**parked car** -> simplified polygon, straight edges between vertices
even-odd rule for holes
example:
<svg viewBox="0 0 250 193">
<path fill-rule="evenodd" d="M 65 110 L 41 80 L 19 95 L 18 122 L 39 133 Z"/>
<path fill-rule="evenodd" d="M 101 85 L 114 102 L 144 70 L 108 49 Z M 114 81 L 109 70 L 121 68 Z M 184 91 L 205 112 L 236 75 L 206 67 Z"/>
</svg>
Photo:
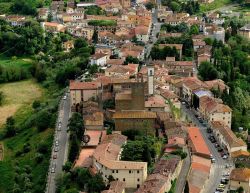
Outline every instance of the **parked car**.
<svg viewBox="0 0 250 193">
<path fill-rule="evenodd" d="M 207 133 L 212 133 L 212 130 L 209 128 L 207 128 Z"/>
<path fill-rule="evenodd" d="M 63 100 L 66 100 L 67 98 L 66 94 L 63 98 Z"/>
<path fill-rule="evenodd" d="M 222 158 L 225 159 L 229 158 L 228 157 L 228 156 L 224 154 Z"/>
<path fill-rule="evenodd" d="M 59 140 L 55 140 L 55 146 L 59 146 Z"/>
<path fill-rule="evenodd" d="M 55 152 L 58 152 L 59 151 L 59 147 L 57 145 L 54 149 Z"/>
<path fill-rule="evenodd" d="M 222 152 L 223 150 L 221 147 L 217 149 L 219 151 L 217 152 Z"/>
<path fill-rule="evenodd" d="M 54 154 L 53 157 L 53 159 L 57 159 L 57 154 Z"/>
<path fill-rule="evenodd" d="M 216 142 L 214 146 L 216 147 L 214 148 L 219 148 L 221 146 L 217 143 Z"/>
<path fill-rule="evenodd" d="M 222 188 L 216 188 L 216 191 L 223 192 L 224 192 L 224 189 Z"/>
<path fill-rule="evenodd" d="M 212 158 L 211 161 L 213 163 L 217 162 L 216 161 L 215 158 Z"/>
<path fill-rule="evenodd" d="M 218 188 L 223 188 L 224 190 L 225 186 L 224 184 L 223 184 L 219 184 Z"/>
</svg>

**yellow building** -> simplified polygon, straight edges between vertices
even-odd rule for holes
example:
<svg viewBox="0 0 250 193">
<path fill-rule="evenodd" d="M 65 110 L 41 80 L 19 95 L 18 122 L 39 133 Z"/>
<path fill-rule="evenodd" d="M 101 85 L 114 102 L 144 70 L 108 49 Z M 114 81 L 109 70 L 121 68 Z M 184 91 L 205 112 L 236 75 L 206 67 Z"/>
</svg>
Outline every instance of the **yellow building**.
<svg viewBox="0 0 250 193">
<path fill-rule="evenodd" d="M 250 191 L 250 169 L 246 168 L 235 168 L 237 169 L 233 169 L 230 175 L 230 184 L 229 186 L 230 190 L 236 190 L 240 187 L 243 187 L 245 193 L 249 193 Z"/>
<path fill-rule="evenodd" d="M 126 141 L 127 137 L 116 133 L 108 136 L 101 144 L 97 146 L 93 155 L 93 168 L 99 172 L 100 172 L 105 182 L 108 183 L 108 179 L 110 175 L 116 180 L 122 181 L 126 184 L 124 188 L 139 188 L 141 184 L 143 184 L 147 177 L 147 162 L 120 161 L 121 150 L 122 151 L 121 147 Z"/>
</svg>

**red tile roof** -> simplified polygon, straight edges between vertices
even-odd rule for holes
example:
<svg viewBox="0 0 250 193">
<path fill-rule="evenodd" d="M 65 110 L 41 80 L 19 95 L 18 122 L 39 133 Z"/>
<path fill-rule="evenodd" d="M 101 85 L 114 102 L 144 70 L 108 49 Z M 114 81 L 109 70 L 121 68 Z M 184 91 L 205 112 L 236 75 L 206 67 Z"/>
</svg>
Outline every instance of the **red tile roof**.
<svg viewBox="0 0 250 193">
<path fill-rule="evenodd" d="M 100 83 L 96 82 L 83 82 L 75 81 L 71 80 L 70 83 L 70 90 L 96 90 L 100 87 Z"/>
<path fill-rule="evenodd" d="M 188 129 L 188 133 L 191 144 L 191 146 L 193 153 L 195 153 L 201 155 L 210 156 L 211 153 L 209 149 L 208 148 L 207 144 L 206 144 L 202 135 L 199 129 L 200 128 L 194 127 L 189 127 Z"/>
</svg>

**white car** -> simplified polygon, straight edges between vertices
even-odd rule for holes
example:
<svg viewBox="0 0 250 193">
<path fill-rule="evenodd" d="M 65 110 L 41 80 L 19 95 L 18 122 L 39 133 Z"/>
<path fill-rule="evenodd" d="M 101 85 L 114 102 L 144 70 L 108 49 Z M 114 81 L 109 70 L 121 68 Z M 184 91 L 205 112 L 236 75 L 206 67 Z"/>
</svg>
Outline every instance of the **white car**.
<svg viewBox="0 0 250 193">
<path fill-rule="evenodd" d="M 221 158 L 226 159 L 229 157 L 227 155 L 222 155 L 224 156 Z"/>
<path fill-rule="evenodd" d="M 59 140 L 56 140 L 55 143 L 56 146 L 59 146 Z"/>
<path fill-rule="evenodd" d="M 57 145 L 54 149 L 55 152 L 58 152 L 59 151 L 59 147 Z"/>
<path fill-rule="evenodd" d="M 215 161 L 215 158 L 212 158 L 211 161 L 213 163 L 215 163 L 216 159 Z"/>
<path fill-rule="evenodd" d="M 63 98 L 63 100 L 66 100 L 67 98 L 66 94 Z"/>
</svg>

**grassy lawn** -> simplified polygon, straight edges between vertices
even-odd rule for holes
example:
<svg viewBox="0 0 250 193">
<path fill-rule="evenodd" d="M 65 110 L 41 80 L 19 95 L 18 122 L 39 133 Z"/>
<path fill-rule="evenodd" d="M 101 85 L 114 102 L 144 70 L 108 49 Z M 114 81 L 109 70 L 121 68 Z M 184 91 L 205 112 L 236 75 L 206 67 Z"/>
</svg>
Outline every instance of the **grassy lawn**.
<svg viewBox="0 0 250 193">
<path fill-rule="evenodd" d="M 231 0 L 215 0 L 215 1 L 209 4 L 201 4 L 200 9 L 201 12 L 207 12 L 212 10 L 217 9 L 226 5 L 230 4 L 231 2 Z"/>
<path fill-rule="evenodd" d="M 11 83 L 2 84 L 0 85 L 0 89 L 4 94 L 4 100 L 3 104 L 0 108 L 0 115 L 1 113 L 0 120 L 0 126 L 4 124 L 7 117 L 14 115 L 18 110 L 19 109 L 25 105 L 31 105 L 34 100 L 39 98 L 42 94 L 42 89 L 32 80 L 24 80 L 26 81 L 22 81 Z"/>
<path fill-rule="evenodd" d="M 29 68 L 31 66 L 32 62 L 32 60 L 28 58 L 15 58 L 17 57 L 10 58 L 2 56 L 0 56 L 0 65 L 8 67 L 10 66 L 17 67 Z"/>
</svg>

